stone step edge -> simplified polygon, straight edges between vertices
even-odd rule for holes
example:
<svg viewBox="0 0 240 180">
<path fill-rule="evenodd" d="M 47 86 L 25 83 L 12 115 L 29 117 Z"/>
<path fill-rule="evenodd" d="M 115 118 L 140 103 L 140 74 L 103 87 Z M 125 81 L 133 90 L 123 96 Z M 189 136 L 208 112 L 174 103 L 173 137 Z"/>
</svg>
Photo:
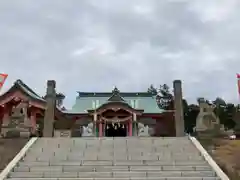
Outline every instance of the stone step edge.
<svg viewBox="0 0 240 180">
<path fill-rule="evenodd" d="M 14 168 L 20 160 L 24 157 L 31 146 L 36 142 L 38 138 L 36 137 L 34 137 L 30 139 L 20 151 L 12 160 L 4 169 L 0 174 L 0 180 L 2 180 L 6 179 L 8 175 Z"/>
<path fill-rule="evenodd" d="M 132 178 L 126 177 L 122 177 L 120 178 L 25 178 L 23 179 L 30 180 L 70 180 L 68 179 L 75 180 L 146 180 L 149 178 L 144 177 L 138 178 L 140 177 L 130 177 Z M 208 180 L 221 180 L 217 177 L 185 177 L 178 177 L 177 176 L 178 180 L 197 180 L 202 179 L 204 180 L 206 178 Z M 150 177 L 151 180 L 176 180 L 176 177 Z M 9 178 L 5 180 L 22 180 L 22 178 Z"/>
<path fill-rule="evenodd" d="M 217 164 L 209 154 L 203 147 L 199 141 L 194 137 L 192 136 L 188 136 L 190 141 L 191 141 L 200 152 L 201 154 L 208 163 L 213 169 L 217 175 L 222 180 L 230 180 L 228 176 L 227 176 Z"/>
</svg>

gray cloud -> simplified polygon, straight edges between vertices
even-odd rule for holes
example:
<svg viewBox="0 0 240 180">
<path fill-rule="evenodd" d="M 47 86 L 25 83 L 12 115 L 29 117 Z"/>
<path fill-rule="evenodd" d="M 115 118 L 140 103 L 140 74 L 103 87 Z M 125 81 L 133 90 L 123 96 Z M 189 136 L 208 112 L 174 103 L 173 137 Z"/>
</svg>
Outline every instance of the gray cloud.
<svg viewBox="0 0 240 180">
<path fill-rule="evenodd" d="M 199 95 L 212 99 L 218 96 L 225 98 L 230 101 L 237 102 L 237 94 L 235 73 L 240 72 L 239 66 L 240 50 L 240 39 L 238 35 L 240 28 L 239 20 L 240 16 L 240 3 L 236 0 L 190 1 L 177 1 L 139 0 L 128 1 L 106 0 L 99 1 L 95 0 L 71 0 L 67 2 L 62 0 L 54 1 L 34 1 L 26 0 L 19 2 L 11 0 L 0 1 L 0 53 L 1 71 L 8 73 L 9 77 L 4 87 L 3 92 L 17 79 L 21 79 L 43 96 L 47 79 L 56 79 L 58 91 L 64 92 L 67 96 L 66 103 L 68 107 L 73 104 L 77 91 L 110 91 L 115 84 L 121 91 L 145 91 L 150 84 L 161 84 L 166 83 L 171 86 L 174 79 L 183 79 L 184 96 L 193 103 Z"/>
</svg>

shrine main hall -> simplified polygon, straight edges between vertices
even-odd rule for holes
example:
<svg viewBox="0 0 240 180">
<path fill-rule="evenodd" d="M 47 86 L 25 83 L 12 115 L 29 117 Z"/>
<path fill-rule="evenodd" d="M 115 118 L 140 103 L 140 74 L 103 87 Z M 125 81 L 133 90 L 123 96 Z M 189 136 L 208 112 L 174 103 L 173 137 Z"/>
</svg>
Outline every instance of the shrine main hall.
<svg viewBox="0 0 240 180">
<path fill-rule="evenodd" d="M 159 108 L 156 99 L 156 95 L 146 92 L 122 92 L 116 86 L 111 92 L 78 92 L 75 102 L 71 109 L 67 109 L 62 106 L 64 95 L 56 92 L 56 82 L 50 79 L 47 83 L 46 95 L 40 96 L 21 80 L 17 80 L 7 91 L 0 95 L 0 131 L 2 137 L 15 137 L 28 136 L 51 137 L 77 137 L 94 136 L 98 137 L 135 136 L 184 136 L 184 126 L 182 102 L 182 85 L 180 80 L 173 81 L 174 97 L 174 108 L 171 110 L 166 110 Z"/>
</svg>

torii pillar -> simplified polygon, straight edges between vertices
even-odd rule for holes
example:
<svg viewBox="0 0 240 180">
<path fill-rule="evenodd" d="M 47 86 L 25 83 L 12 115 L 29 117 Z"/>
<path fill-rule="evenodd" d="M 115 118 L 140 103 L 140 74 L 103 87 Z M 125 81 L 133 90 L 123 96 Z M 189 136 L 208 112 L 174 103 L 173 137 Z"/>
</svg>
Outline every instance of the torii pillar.
<svg viewBox="0 0 240 180">
<path fill-rule="evenodd" d="M 55 89 L 56 83 L 54 80 L 50 80 L 47 82 L 47 86 L 46 101 L 46 106 L 44 118 L 44 124 L 43 133 L 43 137 L 53 137 L 54 129 L 54 123 L 56 100 L 56 93 Z"/>
<path fill-rule="evenodd" d="M 184 127 L 184 121 L 183 108 L 182 89 L 182 85 L 181 80 L 176 80 L 173 82 L 174 94 L 174 105 L 175 111 L 174 118 L 175 116 L 175 121 L 176 137 L 180 137 L 185 136 Z"/>
</svg>

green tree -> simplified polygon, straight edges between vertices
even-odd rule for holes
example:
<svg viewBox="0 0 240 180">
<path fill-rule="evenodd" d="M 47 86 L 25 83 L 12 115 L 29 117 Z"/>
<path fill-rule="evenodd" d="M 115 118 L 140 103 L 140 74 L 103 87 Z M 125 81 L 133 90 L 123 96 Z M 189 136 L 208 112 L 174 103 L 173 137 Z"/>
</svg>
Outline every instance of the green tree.
<svg viewBox="0 0 240 180">
<path fill-rule="evenodd" d="M 214 105 L 216 106 L 214 110 L 215 114 L 219 117 L 220 121 L 220 124 L 223 124 L 225 128 L 230 129 L 234 128 L 235 124 L 234 120 L 234 116 L 236 109 L 235 105 L 231 103 L 228 103 L 223 99 L 219 97 L 217 97 L 213 102 Z"/>
<path fill-rule="evenodd" d="M 158 92 L 157 87 L 156 89 L 152 83 L 148 89 L 148 93 L 150 93 L 154 95 L 157 95 Z"/>
<path fill-rule="evenodd" d="M 159 108 L 167 110 L 172 110 L 174 108 L 173 101 L 173 96 L 169 89 L 170 89 L 168 85 L 167 84 L 163 84 L 162 86 L 161 84 L 158 90 L 158 93 L 156 97 L 158 104 Z"/>
<path fill-rule="evenodd" d="M 190 104 L 188 107 L 188 113 L 186 117 L 185 115 L 185 124 L 186 132 L 191 133 L 193 133 L 193 129 L 196 125 L 196 120 L 199 113 L 199 106 L 195 104 Z"/>
<path fill-rule="evenodd" d="M 226 118 L 227 118 L 226 111 L 226 102 L 221 98 L 217 97 L 213 102 L 214 106 L 215 104 L 214 112 L 219 119 L 220 120 L 220 124 L 224 124 L 225 126 Z"/>
<path fill-rule="evenodd" d="M 238 104 L 235 108 L 236 110 L 234 114 L 234 121 L 235 123 L 234 130 L 237 137 L 238 138 L 240 138 L 240 105 Z"/>
<path fill-rule="evenodd" d="M 187 100 L 183 99 L 182 106 L 183 104 L 183 112 L 184 118 L 185 132 L 189 133 L 190 132 L 191 132 L 190 128 L 191 130 L 191 123 L 192 119 L 189 118 L 189 108 Z"/>
<path fill-rule="evenodd" d="M 213 101 L 213 105 L 214 104 L 217 106 L 225 107 L 226 105 L 225 99 L 224 101 L 222 98 L 218 97 Z"/>
<path fill-rule="evenodd" d="M 166 84 L 162 84 L 164 85 L 160 85 L 159 88 L 157 88 L 152 85 L 150 85 L 149 89 L 148 87 L 148 92 L 154 95 L 155 97 L 156 95 L 156 100 L 159 107 L 159 108 L 167 110 L 173 109 L 173 96 L 169 89 L 170 89 L 168 85 Z"/>
<path fill-rule="evenodd" d="M 229 129 L 233 129 L 235 125 L 234 117 L 235 115 L 236 110 L 237 110 L 235 106 L 233 106 L 235 105 L 231 103 L 227 103 L 225 109 L 225 119 L 224 119 L 225 121 L 223 123 L 225 127 L 225 128 Z"/>
</svg>

